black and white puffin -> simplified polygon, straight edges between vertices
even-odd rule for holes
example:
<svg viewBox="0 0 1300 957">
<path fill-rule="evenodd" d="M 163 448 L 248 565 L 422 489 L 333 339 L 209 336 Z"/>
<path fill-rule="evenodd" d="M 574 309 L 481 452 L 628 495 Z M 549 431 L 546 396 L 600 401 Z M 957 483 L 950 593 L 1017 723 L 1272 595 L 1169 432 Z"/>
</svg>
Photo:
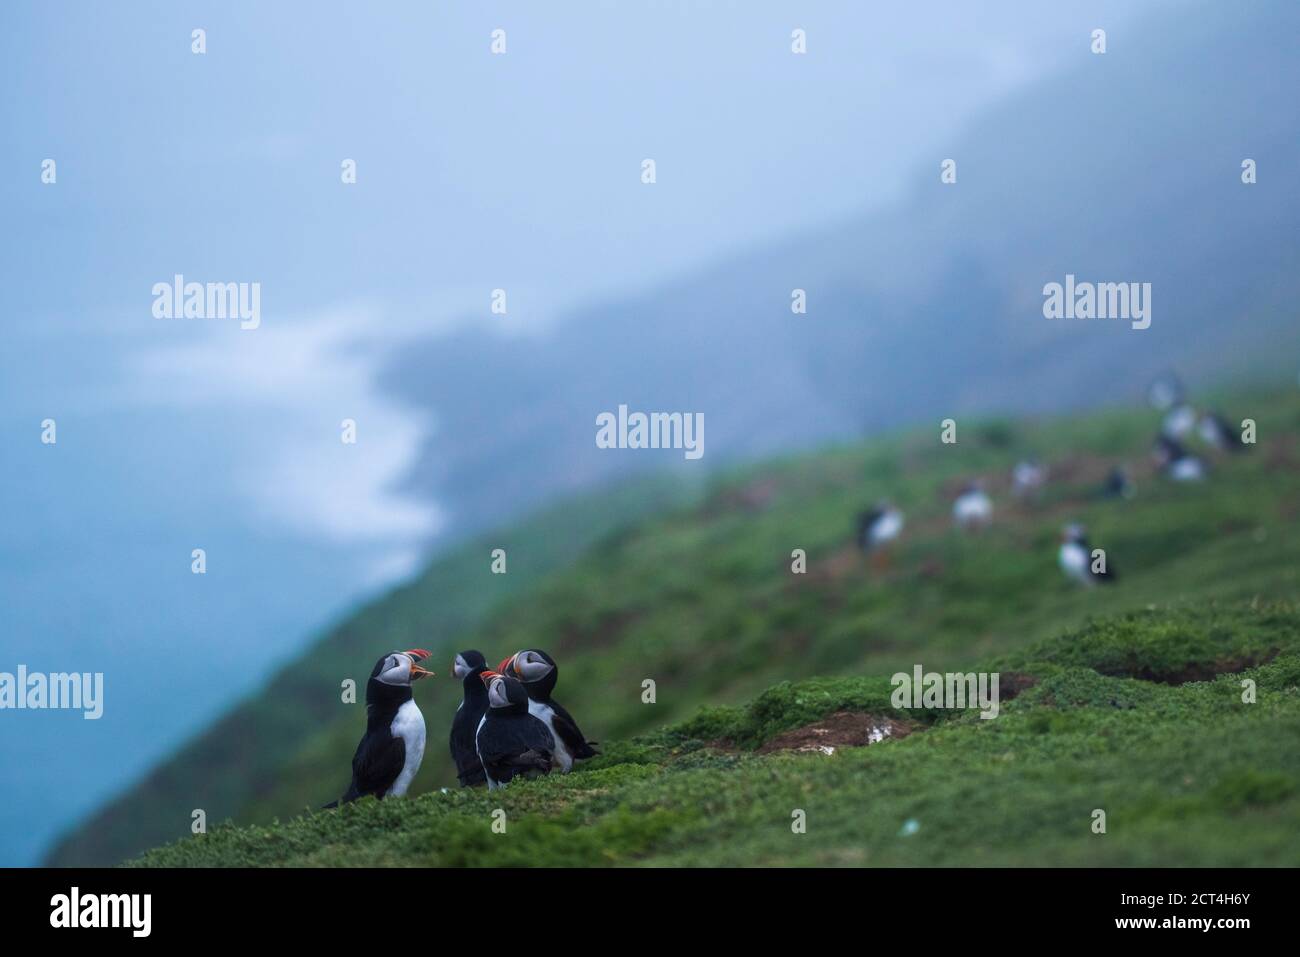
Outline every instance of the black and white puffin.
<svg viewBox="0 0 1300 957">
<path fill-rule="evenodd" d="M 1093 549 L 1086 537 L 1086 530 L 1081 525 L 1073 524 L 1064 528 L 1058 555 L 1058 561 L 1064 573 L 1073 580 L 1089 585 L 1115 583 L 1116 576 L 1108 561 L 1103 562 L 1103 570 L 1094 570 Z"/>
<path fill-rule="evenodd" d="M 452 668 L 453 677 L 463 682 L 463 700 L 458 706 L 450 731 L 450 748 L 460 784 L 466 787 L 486 783 L 485 774 L 477 753 L 475 740 L 479 724 L 488 707 L 488 691 L 480 677 L 488 668 L 483 654 L 475 650 L 467 650 L 456 655 Z"/>
<path fill-rule="evenodd" d="M 1012 470 L 1012 486 L 1013 492 L 1019 499 L 1030 499 L 1038 495 L 1046 484 L 1048 475 L 1047 467 L 1035 459 L 1026 459 L 1017 463 Z"/>
<path fill-rule="evenodd" d="M 487 690 L 488 706 L 476 730 L 476 750 L 490 790 L 506 785 L 517 776 L 533 777 L 549 773 L 552 767 L 555 741 L 543 722 L 529 713 L 529 698 L 521 683 L 513 677 L 485 670 L 480 677 Z"/>
<path fill-rule="evenodd" d="M 530 713 L 542 721 L 555 737 L 555 760 L 564 772 L 569 771 L 575 760 L 590 758 L 598 754 L 593 742 L 587 740 L 570 714 L 551 696 L 558 679 L 558 666 L 546 652 L 535 650 L 523 650 L 503 661 L 499 670 L 518 679 L 528 695 Z"/>
<path fill-rule="evenodd" d="M 984 490 L 981 482 L 975 481 L 967 484 L 955 500 L 953 507 L 954 522 L 960 527 L 967 529 L 987 526 L 991 522 L 993 507 L 990 499 Z"/>
<path fill-rule="evenodd" d="M 1190 453 L 1177 441 L 1162 433 L 1157 439 L 1153 455 L 1165 476 L 1173 480 L 1183 482 L 1204 480 L 1207 473 L 1205 463 L 1198 457 Z"/>
<path fill-rule="evenodd" d="M 431 654 L 422 648 L 386 654 L 376 662 L 366 687 L 367 729 L 357 748 L 352 761 L 352 780 L 342 799 L 325 807 L 331 807 L 370 795 L 380 799 L 405 795 L 419 768 L 424 754 L 426 733 L 423 715 L 413 699 L 411 686 L 414 681 L 432 674 L 415 664 Z"/>
<path fill-rule="evenodd" d="M 1186 437 L 1197 424 L 1197 412 L 1190 404 L 1184 402 L 1173 406 L 1165 415 L 1161 424 L 1161 434 L 1173 440 L 1180 440 Z"/>
<path fill-rule="evenodd" d="M 858 544 L 863 552 L 870 553 L 890 543 L 900 535 L 904 525 L 904 515 L 899 509 L 887 501 L 881 501 L 873 508 L 858 515 Z"/>
<path fill-rule="evenodd" d="M 1244 451 L 1247 446 L 1243 443 L 1239 434 L 1229 426 L 1228 422 L 1217 413 L 1210 412 L 1203 415 L 1198 424 L 1198 433 L 1206 443 L 1221 451 L 1236 452 Z"/>
</svg>

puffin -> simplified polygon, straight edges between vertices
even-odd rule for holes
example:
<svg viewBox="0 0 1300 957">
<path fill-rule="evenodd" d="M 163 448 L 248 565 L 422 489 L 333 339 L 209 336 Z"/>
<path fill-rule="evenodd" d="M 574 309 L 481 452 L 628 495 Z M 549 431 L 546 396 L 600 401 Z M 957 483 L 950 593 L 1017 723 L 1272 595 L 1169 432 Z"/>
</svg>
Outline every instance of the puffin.
<svg viewBox="0 0 1300 957">
<path fill-rule="evenodd" d="M 593 747 L 596 743 L 587 740 L 568 711 L 552 698 L 552 692 L 558 680 L 558 666 L 547 653 L 537 650 L 523 650 L 502 662 L 499 670 L 519 680 L 527 694 L 529 712 L 543 722 L 553 735 L 555 740 L 554 755 L 563 772 L 568 772 L 575 761 L 592 757 L 600 753 Z"/>
<path fill-rule="evenodd" d="M 366 687 L 367 730 L 359 742 L 352 761 L 352 780 L 342 798 L 324 807 L 330 808 L 371 794 L 378 799 L 401 796 L 406 793 L 421 764 L 425 746 L 425 720 L 412 695 L 412 683 L 432 674 L 415 663 L 430 656 L 429 650 L 411 649 L 406 651 L 386 654 L 375 663 Z"/>
<path fill-rule="evenodd" d="M 960 528 L 971 528 L 989 525 L 992 517 L 992 504 L 981 483 L 977 481 L 967 484 L 954 502 L 953 509 L 954 520 Z"/>
<path fill-rule="evenodd" d="M 517 776 L 534 777 L 547 774 L 552 768 L 555 742 L 551 733 L 543 722 L 529 713 L 529 698 L 522 684 L 514 677 L 491 671 L 484 671 L 479 675 L 487 691 L 488 706 L 476 729 L 476 749 L 490 791 L 504 786 Z"/>
<path fill-rule="evenodd" d="M 1132 499 L 1136 493 L 1136 489 L 1129 477 L 1126 469 L 1121 466 L 1115 466 L 1111 471 L 1101 489 L 1101 497 L 1111 499 Z"/>
<path fill-rule="evenodd" d="M 458 706 L 450 729 L 450 750 L 461 786 L 468 787 L 485 783 L 486 777 L 477 753 L 475 739 L 479 724 L 488 707 L 488 691 L 480 677 L 489 668 L 481 651 L 467 650 L 456 655 L 452 667 L 452 676 L 463 684 L 463 700 Z"/>
<path fill-rule="evenodd" d="M 1244 451 L 1247 447 L 1242 441 L 1240 435 L 1230 427 L 1227 421 L 1217 413 L 1211 412 L 1203 415 L 1198 424 L 1198 433 L 1205 442 L 1221 451 L 1226 451 L 1234 453 Z"/>
<path fill-rule="evenodd" d="M 1073 524 L 1065 527 L 1063 531 L 1058 556 L 1059 565 L 1068 578 L 1090 586 L 1098 584 L 1110 584 L 1116 582 L 1116 576 L 1108 560 L 1104 571 L 1093 571 L 1093 549 L 1086 537 L 1086 531 L 1081 525 Z"/>
<path fill-rule="evenodd" d="M 1179 440 L 1187 436 L 1197 424 L 1197 414 L 1195 409 L 1190 405 L 1184 402 L 1172 407 L 1165 415 L 1162 421 L 1161 430 L 1162 435 L 1174 440 Z"/>
<path fill-rule="evenodd" d="M 1187 482 L 1204 480 L 1207 473 L 1205 463 L 1198 457 L 1189 453 L 1178 441 L 1162 433 L 1157 439 L 1154 451 L 1155 460 L 1167 477 L 1175 481 Z"/>
<path fill-rule="evenodd" d="M 870 553 L 896 539 L 900 534 L 904 526 L 904 515 L 900 510 L 887 501 L 881 501 L 873 508 L 858 515 L 858 543 L 863 552 Z"/>
<path fill-rule="evenodd" d="M 1046 485 L 1047 475 L 1047 468 L 1036 460 L 1031 459 L 1018 462 L 1013 469 L 1012 474 L 1013 493 L 1021 499 L 1028 499 L 1036 495 Z"/>
</svg>

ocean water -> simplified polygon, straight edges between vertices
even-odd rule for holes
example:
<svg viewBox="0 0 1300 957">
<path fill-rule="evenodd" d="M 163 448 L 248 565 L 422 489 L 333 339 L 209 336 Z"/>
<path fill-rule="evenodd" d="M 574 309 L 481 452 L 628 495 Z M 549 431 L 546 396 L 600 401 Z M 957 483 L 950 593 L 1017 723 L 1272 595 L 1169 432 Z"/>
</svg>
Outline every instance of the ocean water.
<svg viewBox="0 0 1300 957">
<path fill-rule="evenodd" d="M 71 710 L 0 711 L 0 866 L 33 864 L 58 833 L 133 780 L 263 679 L 346 607 L 412 571 L 438 522 L 435 509 L 390 493 L 426 426 L 420 418 L 375 396 L 364 349 L 330 358 L 346 323 L 324 315 L 262 335 L 256 350 L 222 330 L 176 329 L 157 343 L 130 340 L 59 336 L 57 348 L 45 334 L 14 331 L 0 366 L 0 428 L 4 459 L 0 478 L 0 672 L 103 672 L 103 716 L 92 721 Z M 358 421 L 358 442 L 347 446 L 340 438 L 344 408 Z M 41 443 L 41 421 L 55 419 L 57 443 Z M 191 552 L 206 550 L 206 574 L 192 574 Z M 294 377 L 292 355 L 307 373 Z"/>
</svg>

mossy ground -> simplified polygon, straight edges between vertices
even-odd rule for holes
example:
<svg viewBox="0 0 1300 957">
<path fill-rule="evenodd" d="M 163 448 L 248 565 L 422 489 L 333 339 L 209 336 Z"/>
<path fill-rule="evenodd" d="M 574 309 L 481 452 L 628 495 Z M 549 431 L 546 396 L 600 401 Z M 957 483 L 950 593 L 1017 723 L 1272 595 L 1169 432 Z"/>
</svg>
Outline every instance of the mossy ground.
<svg viewBox="0 0 1300 957">
<path fill-rule="evenodd" d="M 1300 612 L 1290 606 L 1155 609 L 1096 623 L 989 665 L 1036 679 L 988 721 L 973 712 L 893 710 L 888 680 L 843 678 L 780 684 L 743 707 L 711 709 L 686 722 L 609 747 L 606 754 L 570 775 L 518 782 L 499 792 L 456 790 L 403 800 L 367 801 L 265 827 L 225 827 L 152 851 L 135 863 L 146 866 L 273 866 L 420 865 L 447 866 L 754 865 L 1300 865 Z M 905 738 L 826 754 L 789 752 L 758 755 L 752 750 L 774 735 L 842 709 L 906 717 L 923 728 Z M 1209 681 L 1175 685 L 1125 676 L 1257 654 L 1268 655 L 1268 663 Z M 1105 811 L 1106 833 L 1094 833 L 1094 811 Z M 804 834 L 791 829 L 796 809 L 807 816 Z M 497 809 L 505 811 L 505 834 L 492 829 Z M 1242 701 L 1246 680 L 1255 684 L 1255 703 Z M 731 750 L 710 746 L 721 739 L 737 743 Z"/>
</svg>

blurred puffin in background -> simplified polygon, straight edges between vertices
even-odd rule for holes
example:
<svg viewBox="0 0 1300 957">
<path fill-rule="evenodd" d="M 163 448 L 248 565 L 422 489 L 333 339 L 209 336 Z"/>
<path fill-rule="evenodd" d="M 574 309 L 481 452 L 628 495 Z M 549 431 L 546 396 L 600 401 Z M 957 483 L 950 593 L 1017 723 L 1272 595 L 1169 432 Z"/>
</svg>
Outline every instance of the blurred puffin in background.
<svg viewBox="0 0 1300 957">
<path fill-rule="evenodd" d="M 1224 418 L 1215 412 L 1210 412 L 1203 415 L 1198 424 L 1198 434 L 1208 444 L 1219 450 L 1235 453 L 1245 451 L 1247 447 L 1238 432 L 1232 428 Z"/>
<path fill-rule="evenodd" d="M 1157 439 L 1153 453 L 1156 462 L 1164 475 L 1172 480 L 1182 482 L 1202 481 L 1207 475 L 1207 469 L 1203 460 L 1187 451 L 1178 441 L 1162 433 Z"/>
<path fill-rule="evenodd" d="M 986 527 L 991 522 L 993 509 L 991 501 L 979 481 L 972 481 L 965 486 L 953 503 L 953 517 L 957 527 L 968 530 Z"/>
<path fill-rule="evenodd" d="M 1029 500 L 1037 497 L 1041 492 L 1047 481 L 1048 471 L 1046 466 L 1033 459 L 1019 461 L 1012 470 L 1012 489 L 1015 496 L 1023 500 Z"/>
<path fill-rule="evenodd" d="M 888 546 L 899 538 L 905 523 L 903 512 L 886 500 L 881 500 L 875 507 L 859 514 L 857 522 L 857 543 L 862 552 L 871 557 L 873 565 L 879 568 L 887 566 L 890 551 Z"/>
<path fill-rule="evenodd" d="M 1072 580 L 1091 586 L 1102 583 L 1109 584 L 1115 582 L 1116 576 L 1108 564 L 1104 553 L 1094 558 L 1093 549 L 1086 537 L 1086 531 L 1082 525 L 1072 524 L 1064 528 L 1058 553 L 1058 562 L 1066 576 Z"/>
<path fill-rule="evenodd" d="M 1101 497 L 1112 499 L 1132 499 L 1136 493 L 1136 489 L 1129 477 L 1127 470 L 1122 466 L 1115 466 L 1110 472 L 1101 489 Z"/>
</svg>

